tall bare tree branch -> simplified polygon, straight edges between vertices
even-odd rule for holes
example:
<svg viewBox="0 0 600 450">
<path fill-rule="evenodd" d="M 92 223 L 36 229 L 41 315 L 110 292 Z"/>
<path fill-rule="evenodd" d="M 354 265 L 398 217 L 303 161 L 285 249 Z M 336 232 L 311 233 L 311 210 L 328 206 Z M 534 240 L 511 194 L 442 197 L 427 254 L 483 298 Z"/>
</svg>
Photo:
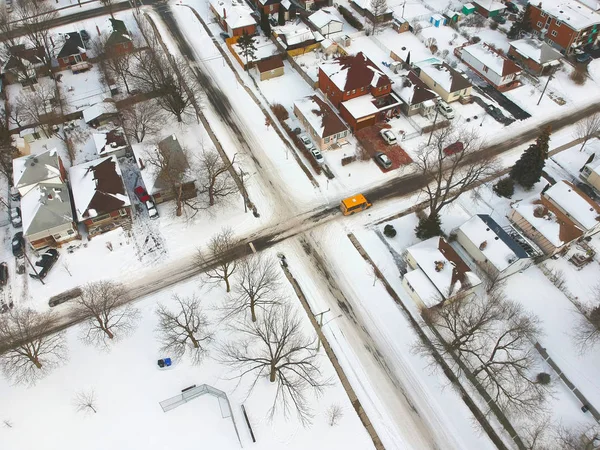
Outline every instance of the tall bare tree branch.
<svg viewBox="0 0 600 450">
<path fill-rule="evenodd" d="M 582 151 L 589 140 L 594 137 L 600 137 L 600 113 L 596 113 L 583 119 L 576 123 L 575 136 L 582 140 L 582 144 L 579 151 Z"/>
<path fill-rule="evenodd" d="M 236 258 L 239 256 L 231 254 L 237 245 L 232 228 L 225 228 L 211 238 L 205 251 L 198 249 L 196 259 L 196 264 L 202 267 L 207 265 L 212 266 L 205 274 L 209 282 L 216 283 L 224 282 L 226 287 L 227 293 L 231 291 L 230 277 L 235 273 L 237 266 Z"/>
<path fill-rule="evenodd" d="M 229 172 L 235 161 L 235 155 L 231 163 L 226 163 L 217 152 L 204 150 L 200 155 L 199 160 L 199 194 L 205 194 L 208 198 L 208 206 L 210 207 L 230 196 L 238 192 L 237 187 Z"/>
</svg>

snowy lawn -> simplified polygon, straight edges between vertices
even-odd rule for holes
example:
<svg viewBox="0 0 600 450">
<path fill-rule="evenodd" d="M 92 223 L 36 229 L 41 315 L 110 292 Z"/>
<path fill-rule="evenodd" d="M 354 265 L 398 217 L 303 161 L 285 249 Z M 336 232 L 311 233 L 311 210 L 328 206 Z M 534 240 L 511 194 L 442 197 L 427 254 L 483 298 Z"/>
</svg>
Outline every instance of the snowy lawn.
<svg viewBox="0 0 600 450">
<path fill-rule="evenodd" d="M 314 95 L 314 89 L 310 86 L 304 80 L 292 66 L 286 61 L 284 61 L 284 68 L 285 74 L 282 76 L 263 81 L 261 81 L 254 75 L 261 91 L 271 105 L 278 103 L 286 107 L 291 116 L 293 114 L 294 102 L 297 100 L 307 96 Z"/>
<path fill-rule="evenodd" d="M 61 95 L 63 99 L 63 110 L 65 114 L 69 114 L 73 112 L 82 110 L 101 102 L 105 99 L 111 97 L 110 91 L 106 85 L 102 82 L 102 74 L 99 66 L 95 63 L 90 70 L 82 73 L 75 74 L 68 70 L 63 70 L 57 74 L 59 81 L 58 85 L 61 90 Z"/>
<path fill-rule="evenodd" d="M 225 341 L 241 337 L 217 321 L 217 308 L 227 295 L 221 287 L 208 291 L 200 291 L 198 278 L 170 290 L 159 293 L 136 303 L 142 313 L 141 323 L 133 335 L 115 344 L 108 353 L 85 345 L 79 340 L 77 326 L 68 330 L 69 361 L 32 387 L 10 386 L 5 379 L 0 379 L 0 417 L 12 423 L 12 428 L 2 426 L 0 433 L 2 448 L 8 450 L 70 448 L 102 449 L 143 448 L 148 450 L 172 448 L 189 449 L 205 448 L 231 450 L 241 448 L 230 418 L 222 418 L 217 398 L 205 394 L 165 414 L 158 403 L 179 394 L 181 390 L 191 385 L 208 384 L 227 393 L 243 446 L 266 450 L 320 448 L 373 448 L 369 437 L 348 399 L 329 361 L 322 351 L 318 358 L 324 378 L 332 377 L 333 383 L 320 398 L 308 395 L 309 403 L 315 415 L 313 426 L 304 429 L 293 412 L 287 421 L 278 413 L 272 423 L 267 418 L 276 387 L 261 377 L 251 394 L 246 397 L 253 379 L 250 375 L 237 386 L 231 368 L 216 361 L 217 346 Z M 157 319 L 154 311 L 158 302 L 173 308 L 172 294 L 184 296 L 200 295 L 216 338 L 209 348 L 209 355 L 200 366 L 193 366 L 185 357 L 168 370 L 159 371 L 156 360 L 170 355 L 161 353 L 156 333 Z M 78 392 L 91 390 L 95 392 L 97 414 L 77 412 L 73 401 Z M 289 284 L 284 280 L 284 288 L 289 302 L 300 316 L 303 332 L 310 335 L 314 333 Z M 331 427 L 327 424 L 326 411 L 331 404 L 340 404 L 344 413 L 338 426 Z M 244 404 L 257 441 L 253 445 L 240 406 Z"/>
</svg>

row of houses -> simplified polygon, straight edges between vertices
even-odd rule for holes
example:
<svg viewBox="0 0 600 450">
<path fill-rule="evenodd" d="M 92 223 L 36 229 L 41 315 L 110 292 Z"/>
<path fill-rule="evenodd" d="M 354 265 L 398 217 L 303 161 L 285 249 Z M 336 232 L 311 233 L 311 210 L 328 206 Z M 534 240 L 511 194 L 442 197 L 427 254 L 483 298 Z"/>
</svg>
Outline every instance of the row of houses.
<svg viewBox="0 0 600 450">
<path fill-rule="evenodd" d="M 482 282 L 481 277 L 472 270 L 465 259 L 468 256 L 486 276 L 492 279 L 503 279 L 528 267 L 537 256 L 550 256 L 563 251 L 574 241 L 583 239 L 600 231 L 600 206 L 570 182 L 562 180 L 543 190 L 541 194 L 512 203 L 508 218 L 510 225 L 502 227 L 488 215 L 482 214 L 474 216 L 451 233 L 457 243 L 453 246 L 442 237 L 435 237 L 407 248 L 405 256 L 409 270 L 403 277 L 403 286 L 420 307 L 429 308 L 446 301 L 450 301 L 460 295 L 470 295 Z M 459 255 L 465 252 L 465 258 Z"/>
</svg>

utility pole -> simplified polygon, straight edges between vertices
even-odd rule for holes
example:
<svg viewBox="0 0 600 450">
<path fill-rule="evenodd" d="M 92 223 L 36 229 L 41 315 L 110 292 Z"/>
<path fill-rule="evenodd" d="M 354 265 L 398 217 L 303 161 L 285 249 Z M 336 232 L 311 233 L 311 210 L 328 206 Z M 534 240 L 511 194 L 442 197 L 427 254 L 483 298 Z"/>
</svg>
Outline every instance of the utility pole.
<svg viewBox="0 0 600 450">
<path fill-rule="evenodd" d="M 330 312 L 330 309 L 328 309 L 328 310 L 320 312 L 321 313 L 315 314 L 315 317 L 320 316 L 318 320 L 319 325 L 319 329 L 321 330 L 323 325 L 323 315 L 328 312 Z M 322 339 L 318 338 L 317 351 L 318 352 L 320 348 L 321 340 Z"/>
<path fill-rule="evenodd" d="M 543 90 L 537 103 L 537 105 L 539 105 L 548 86 L 550 81 L 554 75 L 556 70 L 554 70 L 556 69 L 552 70 L 545 85 Z"/>
<path fill-rule="evenodd" d="M 439 110 L 436 104 L 436 112 L 433 123 L 430 135 L 428 141 L 427 145 L 431 145 L 430 144 L 434 130 L 435 130 L 435 124 L 436 124 L 439 112 Z"/>
</svg>

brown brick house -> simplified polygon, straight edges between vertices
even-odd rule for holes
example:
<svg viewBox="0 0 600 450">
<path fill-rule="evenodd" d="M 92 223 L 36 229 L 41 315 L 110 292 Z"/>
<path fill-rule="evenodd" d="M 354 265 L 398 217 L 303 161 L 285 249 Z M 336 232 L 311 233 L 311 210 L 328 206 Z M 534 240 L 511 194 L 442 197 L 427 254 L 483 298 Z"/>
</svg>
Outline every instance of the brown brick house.
<svg viewBox="0 0 600 450">
<path fill-rule="evenodd" d="M 548 73 L 555 67 L 559 65 L 559 61 L 562 56 L 560 52 L 545 42 L 530 38 L 526 38 L 510 42 L 508 54 L 509 58 L 513 59 L 530 72 L 536 75 L 543 75 Z"/>
<path fill-rule="evenodd" d="M 90 237 L 103 233 L 131 222 L 130 201 L 128 194 L 125 188 L 120 168 L 116 156 L 113 155 L 69 168 L 69 175 L 77 221 L 84 224 Z"/>
</svg>

